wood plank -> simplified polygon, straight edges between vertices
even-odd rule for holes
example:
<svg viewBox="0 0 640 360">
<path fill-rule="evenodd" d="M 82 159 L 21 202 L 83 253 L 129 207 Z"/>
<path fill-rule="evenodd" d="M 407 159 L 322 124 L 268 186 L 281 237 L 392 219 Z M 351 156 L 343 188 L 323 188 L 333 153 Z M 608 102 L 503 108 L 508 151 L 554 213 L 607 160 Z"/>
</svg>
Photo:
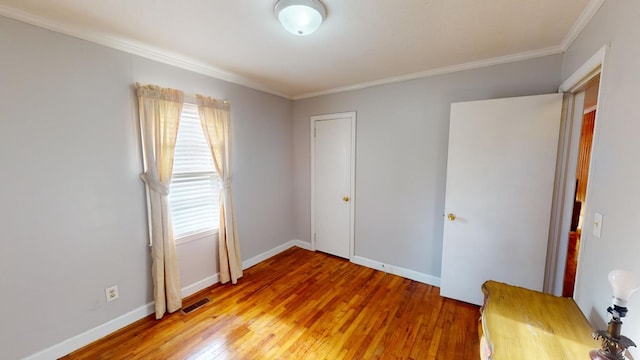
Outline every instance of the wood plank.
<svg viewBox="0 0 640 360">
<path fill-rule="evenodd" d="M 438 288 L 353 264 L 346 260 L 321 253 L 292 248 L 245 271 L 237 286 L 217 284 L 186 299 L 183 304 L 188 305 L 206 296 L 212 300 L 190 314 L 173 313 L 158 321 L 149 316 L 61 359 L 79 359 L 374 359 L 479 359 L 477 326 L 479 307 L 440 297 Z"/>
</svg>

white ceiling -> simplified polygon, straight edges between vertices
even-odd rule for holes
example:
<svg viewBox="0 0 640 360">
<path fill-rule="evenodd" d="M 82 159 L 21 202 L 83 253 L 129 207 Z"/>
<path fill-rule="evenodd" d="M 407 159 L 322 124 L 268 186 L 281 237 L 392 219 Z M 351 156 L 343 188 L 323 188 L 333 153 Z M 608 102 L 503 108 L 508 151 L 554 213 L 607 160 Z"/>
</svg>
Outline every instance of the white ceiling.
<svg viewBox="0 0 640 360">
<path fill-rule="evenodd" d="M 0 0 L 0 14 L 12 18 L 237 83 L 293 99 L 356 88 L 563 52 L 605 0 L 321 0 L 327 8 L 327 18 L 316 33 L 305 37 L 292 36 L 281 27 L 273 12 L 275 0 Z"/>
</svg>

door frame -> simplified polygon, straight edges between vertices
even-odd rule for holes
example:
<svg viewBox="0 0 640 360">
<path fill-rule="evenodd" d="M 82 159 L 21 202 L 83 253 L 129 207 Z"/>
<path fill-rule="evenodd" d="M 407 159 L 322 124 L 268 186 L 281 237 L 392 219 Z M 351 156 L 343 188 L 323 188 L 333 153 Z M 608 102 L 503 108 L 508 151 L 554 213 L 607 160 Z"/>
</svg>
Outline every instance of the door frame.
<svg viewBox="0 0 640 360">
<path fill-rule="evenodd" d="M 600 112 L 603 106 L 604 92 L 603 84 L 605 63 L 609 45 L 607 44 L 600 49 L 559 86 L 559 92 L 565 94 L 563 105 L 563 112 L 561 122 L 561 129 L 552 206 L 546 269 L 544 291 L 561 297 L 565 270 L 568 241 L 568 231 L 563 231 L 570 228 L 571 216 L 573 205 L 572 196 L 569 201 L 566 195 L 575 185 L 574 177 L 570 172 L 569 166 L 572 146 L 581 140 L 571 136 L 577 124 L 572 123 L 576 112 L 574 108 L 576 96 L 584 89 L 588 82 L 599 74 L 600 78 L 596 108 L 596 118 L 592 149 L 590 156 L 590 173 L 595 169 L 594 155 L 597 151 L 597 145 L 596 140 L 598 136 Z M 591 229 L 585 225 L 591 223 L 591 208 L 588 201 L 592 182 L 588 181 L 585 198 L 586 207 L 583 229 L 583 235 Z M 577 272 L 574 284 L 578 284 L 581 277 L 581 265 L 584 252 L 582 248 L 586 245 L 585 239 L 589 237 L 581 236 Z M 579 289 L 574 288 L 574 299 L 579 298 Z"/>
<path fill-rule="evenodd" d="M 315 186 L 315 123 L 319 121 L 348 118 L 351 120 L 351 133 L 350 172 L 350 203 L 349 222 L 350 226 L 349 231 L 349 260 L 353 262 L 355 251 L 355 243 L 354 239 L 355 231 L 355 203 L 356 199 L 355 192 L 355 178 L 356 156 L 356 111 L 345 112 L 311 116 L 310 121 L 310 144 L 311 164 L 310 168 L 311 192 L 311 231 L 310 235 L 311 243 L 311 250 L 316 251 L 315 201 L 315 195 L 316 191 Z"/>
</svg>

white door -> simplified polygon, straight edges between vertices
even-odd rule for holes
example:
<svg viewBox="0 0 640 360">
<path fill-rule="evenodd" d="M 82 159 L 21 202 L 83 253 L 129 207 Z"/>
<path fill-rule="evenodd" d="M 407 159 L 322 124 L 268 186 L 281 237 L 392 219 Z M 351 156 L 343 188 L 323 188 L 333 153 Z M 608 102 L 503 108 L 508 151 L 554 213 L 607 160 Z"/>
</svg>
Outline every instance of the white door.
<svg viewBox="0 0 640 360">
<path fill-rule="evenodd" d="M 562 94 L 545 95 L 499 99 L 451 104 L 451 112 L 447 171 L 441 283 L 441 295 L 479 305 L 483 299 L 481 288 L 483 282 L 490 279 L 541 291 L 543 286 L 552 199 L 562 103 Z"/>
<path fill-rule="evenodd" d="M 355 112 L 311 117 L 312 133 L 312 233 L 315 249 L 324 252 L 345 258 L 351 258 L 353 239 L 353 196 L 355 149 Z"/>
</svg>

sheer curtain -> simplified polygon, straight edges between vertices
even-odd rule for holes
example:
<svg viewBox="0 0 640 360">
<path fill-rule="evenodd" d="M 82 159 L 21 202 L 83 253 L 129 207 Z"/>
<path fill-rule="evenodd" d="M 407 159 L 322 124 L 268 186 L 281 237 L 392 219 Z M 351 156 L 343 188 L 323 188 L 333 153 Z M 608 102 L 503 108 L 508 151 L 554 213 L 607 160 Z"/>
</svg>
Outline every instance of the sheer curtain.
<svg viewBox="0 0 640 360">
<path fill-rule="evenodd" d="M 230 120 L 230 103 L 199 95 L 196 95 L 198 107 L 202 127 L 212 152 L 212 155 L 216 169 L 220 177 L 220 219 L 219 242 L 220 282 L 225 283 L 230 281 L 235 284 L 238 278 L 242 277 L 242 269 L 239 245 L 235 220 L 231 184 L 231 174 L 230 151 L 231 147 Z"/>
<path fill-rule="evenodd" d="M 146 185 L 147 193 L 149 226 L 152 260 L 152 274 L 154 289 L 155 313 L 156 319 L 160 319 L 167 312 L 177 311 L 182 305 L 180 284 L 175 242 L 172 231 L 171 220 L 167 197 L 172 174 L 174 152 L 177 133 L 183 102 L 183 93 L 178 90 L 163 88 L 157 86 L 136 84 L 139 107 L 140 123 L 145 171 L 141 176 Z"/>
</svg>

